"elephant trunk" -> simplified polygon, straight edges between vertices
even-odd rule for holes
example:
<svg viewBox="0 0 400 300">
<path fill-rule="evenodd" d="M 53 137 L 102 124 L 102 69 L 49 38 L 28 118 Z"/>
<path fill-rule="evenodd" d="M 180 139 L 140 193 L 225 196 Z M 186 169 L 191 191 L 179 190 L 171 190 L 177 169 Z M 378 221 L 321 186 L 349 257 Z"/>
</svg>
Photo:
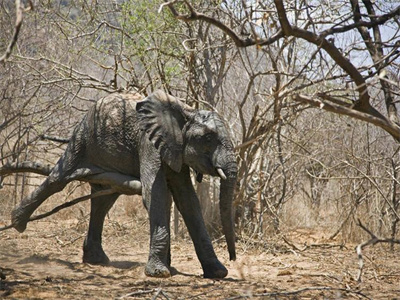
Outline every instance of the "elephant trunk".
<svg viewBox="0 0 400 300">
<path fill-rule="evenodd" d="M 226 239 L 230 260 L 236 260 L 235 241 L 234 219 L 233 212 L 233 205 L 234 193 L 236 185 L 237 173 L 237 165 L 236 160 L 234 154 L 233 154 L 223 156 L 225 161 L 223 164 L 216 164 L 222 166 L 217 168 L 218 173 L 221 179 L 220 190 L 220 212 L 222 228 Z"/>
</svg>

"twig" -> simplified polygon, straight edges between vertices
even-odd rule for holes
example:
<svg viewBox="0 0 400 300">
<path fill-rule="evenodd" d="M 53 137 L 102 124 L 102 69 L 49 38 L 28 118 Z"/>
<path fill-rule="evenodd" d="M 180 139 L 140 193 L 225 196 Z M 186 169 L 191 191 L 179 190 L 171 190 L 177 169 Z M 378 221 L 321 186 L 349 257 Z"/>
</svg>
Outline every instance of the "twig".
<svg viewBox="0 0 400 300">
<path fill-rule="evenodd" d="M 307 246 L 306 246 L 302 249 L 299 248 L 290 241 L 284 236 L 282 236 L 283 241 L 287 244 L 295 251 L 303 252 L 304 251 L 307 249 Z"/>
<path fill-rule="evenodd" d="M 371 238 L 367 241 L 360 244 L 356 247 L 356 252 L 358 256 L 359 262 L 359 269 L 357 277 L 357 281 L 361 283 L 361 278 L 363 269 L 364 267 L 364 263 L 362 254 L 362 250 L 366 247 L 370 245 L 374 245 L 378 243 L 383 243 L 400 244 L 400 240 L 392 239 L 383 239 L 378 237 L 361 223 L 360 219 L 358 219 L 358 223 L 357 225 L 359 226 L 371 236 Z"/>
<path fill-rule="evenodd" d="M 152 300 L 156 300 L 159 294 L 160 294 L 162 290 L 163 289 L 159 288 L 156 290 L 156 294 L 152 297 Z"/>
<path fill-rule="evenodd" d="M 29 222 L 37 220 L 42 219 L 56 213 L 61 210 L 74 205 L 81 202 L 85 201 L 89 199 L 93 199 L 102 196 L 109 195 L 115 193 L 115 190 L 111 189 L 106 189 L 108 190 L 102 190 L 89 195 L 86 195 L 64 203 L 56 207 L 50 211 L 30 218 L 28 221 Z M 8 229 L 13 228 L 13 225 L 8 225 L 0 228 L 0 232 Z"/>
<path fill-rule="evenodd" d="M 157 291 L 156 293 L 152 298 L 152 300 L 156 300 L 157 298 L 160 294 L 162 295 L 167 299 L 169 299 L 169 297 L 165 294 L 161 288 L 157 288 L 156 291 Z"/>
<path fill-rule="evenodd" d="M 350 294 L 354 294 L 362 297 L 368 299 L 373 299 L 358 291 L 356 291 L 344 288 L 321 287 L 320 287 L 308 287 L 304 288 L 292 291 L 274 292 L 269 292 L 257 294 L 252 295 L 255 297 L 279 296 L 287 296 L 296 295 L 304 292 L 311 291 L 335 291 L 344 292 Z M 237 296 L 227 299 L 231 300 L 243 298 L 248 298 L 248 296 L 244 296 L 240 295 L 242 296 Z"/>
<path fill-rule="evenodd" d="M 132 292 L 117 298 L 118 299 L 124 299 L 124 298 L 136 296 L 141 295 L 148 294 L 152 293 L 158 289 L 152 289 L 150 290 L 141 290 L 134 292 Z"/>
<path fill-rule="evenodd" d="M 187 299 L 197 298 L 201 296 L 207 295 L 207 294 L 217 290 L 221 290 L 222 288 L 220 287 L 216 287 L 218 288 L 214 288 L 210 290 L 197 294 L 184 298 Z"/>
<path fill-rule="evenodd" d="M 165 6 L 170 6 L 176 3 L 177 1 L 178 0 L 173 0 L 171 1 L 162 3 L 159 8 L 158 10 L 158 14 L 159 12 L 160 14 Z"/>
<path fill-rule="evenodd" d="M 65 138 L 57 136 L 51 136 L 44 134 L 39 137 L 44 140 L 48 140 L 61 143 L 66 144 L 64 143 L 69 143 L 69 138 Z"/>
<path fill-rule="evenodd" d="M 284 236 L 282 238 L 285 243 L 292 247 L 294 251 L 304 252 L 306 250 L 310 248 L 320 248 L 327 249 L 334 248 L 338 248 L 343 249 L 341 248 L 346 248 L 345 245 L 341 244 L 331 244 L 327 243 L 319 244 L 312 244 L 306 245 L 302 248 L 297 247 L 294 243 L 290 241 Z"/>
<path fill-rule="evenodd" d="M 341 232 L 345 225 L 353 214 L 356 209 L 358 205 L 358 203 L 361 203 L 361 199 L 365 197 L 365 196 L 362 195 L 356 198 L 355 204 L 353 204 L 351 208 L 349 213 L 345 219 L 339 227 L 339 228 L 327 239 L 332 240 Z"/>
<path fill-rule="evenodd" d="M 10 42 L 5 52 L 0 58 L 0 62 L 2 62 L 9 58 L 14 47 L 17 42 L 23 19 L 24 6 L 23 3 L 22 4 L 20 0 L 15 0 L 16 12 L 16 19 L 15 23 L 14 32 Z M 29 1 L 30 6 L 29 10 L 33 8 L 33 5 L 31 1 Z"/>
</svg>

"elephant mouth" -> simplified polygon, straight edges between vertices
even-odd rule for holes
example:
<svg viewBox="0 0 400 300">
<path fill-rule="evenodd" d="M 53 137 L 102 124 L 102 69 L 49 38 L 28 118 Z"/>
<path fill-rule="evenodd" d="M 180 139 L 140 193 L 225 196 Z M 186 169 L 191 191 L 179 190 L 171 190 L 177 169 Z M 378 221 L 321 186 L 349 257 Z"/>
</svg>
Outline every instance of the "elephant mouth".
<svg viewBox="0 0 400 300">
<path fill-rule="evenodd" d="M 226 180 L 227 178 L 227 177 L 224 172 L 221 168 L 217 167 L 216 170 L 216 171 L 218 175 L 222 180 Z"/>
<path fill-rule="evenodd" d="M 227 178 L 227 177 L 222 169 L 218 167 L 216 167 L 215 170 L 215 174 L 209 174 L 214 176 L 216 175 L 223 180 L 226 180 Z M 203 173 L 199 171 L 195 170 L 196 180 L 197 182 L 201 183 L 203 178 Z"/>
</svg>

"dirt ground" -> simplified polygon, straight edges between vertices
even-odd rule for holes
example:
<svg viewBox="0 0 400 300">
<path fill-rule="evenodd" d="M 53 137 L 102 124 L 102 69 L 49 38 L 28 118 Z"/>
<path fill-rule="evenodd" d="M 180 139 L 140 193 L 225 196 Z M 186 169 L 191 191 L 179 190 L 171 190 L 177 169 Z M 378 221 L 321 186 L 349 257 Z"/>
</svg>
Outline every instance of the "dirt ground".
<svg viewBox="0 0 400 300">
<path fill-rule="evenodd" d="M 364 267 L 361 284 L 356 279 L 358 270 L 358 259 L 353 245 L 341 245 L 335 241 L 326 241 L 322 234 L 303 229 L 285 235 L 287 242 L 281 237 L 272 238 L 263 244 L 242 237 L 238 242 L 238 260 L 230 263 L 222 238 L 214 242 L 217 254 L 229 270 L 228 278 L 221 280 L 203 279 L 200 265 L 197 259 L 190 238 L 172 239 L 172 265 L 175 273 L 171 278 L 163 279 L 148 278 L 144 274 L 144 266 L 146 262 L 148 250 L 147 220 L 113 214 L 106 222 L 104 236 L 104 247 L 112 262 L 110 266 L 93 266 L 81 263 L 82 246 L 87 224 L 79 218 L 58 219 L 54 217 L 29 223 L 28 228 L 22 235 L 13 230 L 0 232 L 0 268 L 3 274 L 0 280 L 0 299 L 7 299 L 400 299 L 400 251 L 398 246 L 393 252 L 386 247 L 378 245 L 364 250 Z M 0 222 L 0 226 L 4 226 L 6 222 Z"/>
</svg>

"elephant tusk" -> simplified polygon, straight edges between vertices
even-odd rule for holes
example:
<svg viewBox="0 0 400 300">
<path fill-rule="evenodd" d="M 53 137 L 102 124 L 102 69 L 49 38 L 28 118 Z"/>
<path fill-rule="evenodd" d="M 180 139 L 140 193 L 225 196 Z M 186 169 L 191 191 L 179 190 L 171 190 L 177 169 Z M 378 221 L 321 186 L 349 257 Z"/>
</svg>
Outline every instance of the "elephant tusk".
<svg viewBox="0 0 400 300">
<path fill-rule="evenodd" d="M 226 180 L 227 178 L 222 169 L 221 168 L 217 168 L 217 172 L 221 179 Z"/>
</svg>

